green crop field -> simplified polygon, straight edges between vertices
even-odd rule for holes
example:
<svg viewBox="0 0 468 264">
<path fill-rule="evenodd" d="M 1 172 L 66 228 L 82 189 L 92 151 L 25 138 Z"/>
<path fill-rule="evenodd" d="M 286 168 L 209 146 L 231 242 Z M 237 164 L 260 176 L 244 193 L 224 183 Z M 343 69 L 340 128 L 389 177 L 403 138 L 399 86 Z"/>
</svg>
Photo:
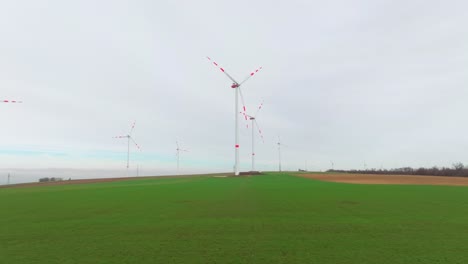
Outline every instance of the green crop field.
<svg viewBox="0 0 468 264">
<path fill-rule="evenodd" d="M 468 187 L 401 185 L 359 185 L 323 182 L 277 173 L 269 173 L 263 176 L 230 178 L 199 177 L 146 179 L 101 183 L 0 189 L 0 263 L 5 264 L 127 263 L 132 264 L 155 263 L 167 264 L 174 263 L 316 263 L 320 264 L 363 263 L 468 263 Z"/>
</svg>

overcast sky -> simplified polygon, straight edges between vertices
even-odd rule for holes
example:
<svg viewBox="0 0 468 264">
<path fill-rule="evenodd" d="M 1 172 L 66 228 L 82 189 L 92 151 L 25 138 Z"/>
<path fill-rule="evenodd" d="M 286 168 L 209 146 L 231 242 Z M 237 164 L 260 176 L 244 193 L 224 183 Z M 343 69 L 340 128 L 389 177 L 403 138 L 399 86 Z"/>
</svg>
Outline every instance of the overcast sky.
<svg viewBox="0 0 468 264">
<path fill-rule="evenodd" d="M 257 119 L 264 135 L 264 143 L 257 137 L 257 169 L 276 170 L 278 166 L 278 135 L 285 146 L 282 150 L 283 168 L 294 170 L 307 166 L 310 171 L 330 169 L 332 160 L 336 169 L 414 166 L 450 166 L 455 162 L 468 163 L 468 88 L 468 21 L 466 1 L 338 1 L 214 1 L 110 1 L 17 0 L 0 2 L 0 99 L 23 100 L 24 104 L 0 104 L 0 171 L 63 169 L 126 171 L 126 140 L 112 137 L 126 134 L 135 120 L 134 139 L 143 148 L 139 153 L 132 145 L 130 166 L 135 169 L 137 164 L 148 173 L 175 172 L 175 140 L 190 151 L 181 155 L 182 172 L 232 171 L 234 161 L 234 90 L 229 79 L 207 61 L 206 56 L 213 58 L 234 77 L 241 80 L 260 65 L 263 69 L 242 86 L 248 112 L 253 111 L 263 99 L 264 105 Z M 241 170 L 250 170 L 250 131 L 241 123 Z"/>
</svg>

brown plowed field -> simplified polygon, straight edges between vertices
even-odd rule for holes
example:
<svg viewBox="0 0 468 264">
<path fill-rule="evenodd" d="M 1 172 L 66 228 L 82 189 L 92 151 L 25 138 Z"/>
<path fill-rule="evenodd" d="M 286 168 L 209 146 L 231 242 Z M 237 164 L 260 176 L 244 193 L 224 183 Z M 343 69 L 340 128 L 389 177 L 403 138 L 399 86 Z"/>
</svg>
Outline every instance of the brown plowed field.
<svg viewBox="0 0 468 264">
<path fill-rule="evenodd" d="M 297 174 L 297 176 L 319 180 L 323 181 L 336 182 L 359 184 L 402 184 L 425 185 L 443 185 L 464 186 L 468 186 L 468 177 L 453 177 L 431 176 L 419 176 L 399 175 L 355 174 L 347 174 L 343 173 L 331 174 L 327 173 L 319 174 L 304 174 L 300 173 L 302 174 Z"/>
</svg>

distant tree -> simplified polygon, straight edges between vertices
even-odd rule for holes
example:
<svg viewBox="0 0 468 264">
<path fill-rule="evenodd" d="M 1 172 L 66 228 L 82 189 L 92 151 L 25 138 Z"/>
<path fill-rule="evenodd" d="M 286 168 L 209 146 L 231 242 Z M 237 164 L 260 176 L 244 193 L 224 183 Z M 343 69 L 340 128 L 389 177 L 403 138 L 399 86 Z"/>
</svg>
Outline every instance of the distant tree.
<svg viewBox="0 0 468 264">
<path fill-rule="evenodd" d="M 464 165 L 460 162 L 456 163 L 455 163 L 452 165 L 455 170 L 460 171 L 464 169 Z"/>
</svg>

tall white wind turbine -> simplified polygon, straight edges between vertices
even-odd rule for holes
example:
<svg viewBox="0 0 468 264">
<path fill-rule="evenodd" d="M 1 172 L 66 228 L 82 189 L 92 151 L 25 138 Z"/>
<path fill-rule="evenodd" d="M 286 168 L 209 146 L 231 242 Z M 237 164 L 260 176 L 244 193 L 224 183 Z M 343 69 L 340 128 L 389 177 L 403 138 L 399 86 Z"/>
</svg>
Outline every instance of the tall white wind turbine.
<svg viewBox="0 0 468 264">
<path fill-rule="evenodd" d="M 129 167 L 129 163 L 130 147 L 130 141 L 132 141 L 139 151 L 140 150 L 141 150 L 140 146 L 136 143 L 132 136 L 131 137 L 134 128 L 135 126 L 135 122 L 133 122 L 130 132 L 126 135 L 120 136 L 116 136 L 113 138 L 127 138 L 127 171 Z"/>
<path fill-rule="evenodd" d="M 176 150 L 177 164 L 177 171 L 179 171 L 179 166 L 180 156 L 180 152 L 187 152 L 189 151 L 185 149 L 181 149 L 179 145 L 178 141 L 176 141 L 176 146 L 177 146 Z"/>
<path fill-rule="evenodd" d="M 259 68 L 254 71 L 251 72 L 248 77 L 241 82 L 240 83 L 238 82 L 226 72 L 224 68 L 221 67 L 214 61 L 209 57 L 206 58 L 213 63 L 213 65 L 220 69 L 233 83 L 232 82 L 231 88 L 235 89 L 235 144 L 235 167 L 234 171 L 235 175 L 239 175 L 239 140 L 238 111 L 239 113 L 238 107 L 238 103 L 239 93 L 241 97 L 242 102 L 243 101 L 242 94 L 240 87 L 243 84 L 251 77 L 260 70 L 263 68 L 261 67 Z M 245 106 L 245 104 L 243 104 L 243 109 L 244 113 L 246 111 Z"/>
<path fill-rule="evenodd" d="M 257 119 L 259 111 L 261 110 L 263 106 L 263 101 L 258 107 L 256 112 L 255 115 L 248 115 L 246 112 L 242 113 L 244 116 L 246 120 L 250 120 L 251 122 L 252 136 L 251 134 L 252 140 L 252 151 L 251 155 L 252 163 L 251 171 L 255 171 L 255 154 L 256 156 L 255 149 L 255 135 L 254 130 L 255 132 L 255 126 L 257 127 L 258 131 L 259 134 L 263 142 L 263 136 L 262 131 L 259 126 L 257 122 Z M 247 127 L 248 129 L 248 124 Z"/>
</svg>

